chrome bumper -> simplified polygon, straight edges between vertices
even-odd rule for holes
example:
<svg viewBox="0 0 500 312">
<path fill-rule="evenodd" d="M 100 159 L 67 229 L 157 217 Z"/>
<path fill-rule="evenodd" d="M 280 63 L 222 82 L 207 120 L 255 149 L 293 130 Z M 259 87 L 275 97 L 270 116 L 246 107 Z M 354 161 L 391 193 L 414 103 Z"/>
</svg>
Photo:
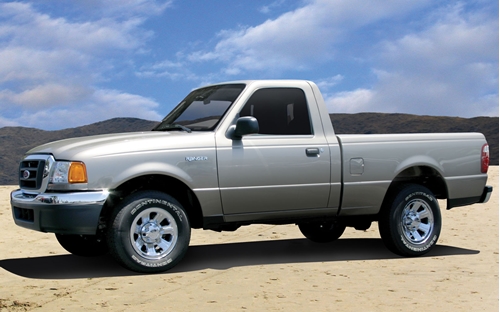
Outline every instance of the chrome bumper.
<svg viewBox="0 0 500 312">
<path fill-rule="evenodd" d="M 32 194 L 26 193 L 21 190 L 16 190 L 11 193 L 11 207 L 14 220 L 17 225 L 23 227 L 37 231 L 67 234 L 73 234 L 92 235 L 96 234 L 100 215 L 103 206 L 108 197 L 109 192 L 103 191 L 60 193 L 50 193 Z"/>
</svg>

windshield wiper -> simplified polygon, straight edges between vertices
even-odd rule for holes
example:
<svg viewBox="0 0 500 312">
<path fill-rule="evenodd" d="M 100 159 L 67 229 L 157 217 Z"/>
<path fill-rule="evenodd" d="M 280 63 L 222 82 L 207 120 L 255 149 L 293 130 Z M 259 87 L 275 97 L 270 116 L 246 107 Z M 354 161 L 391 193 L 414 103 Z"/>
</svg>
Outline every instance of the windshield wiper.
<svg viewBox="0 0 500 312">
<path fill-rule="evenodd" d="M 192 131 L 191 129 L 185 126 L 178 124 L 174 124 L 173 126 L 180 128 L 185 131 L 189 133 L 193 132 Z"/>
</svg>

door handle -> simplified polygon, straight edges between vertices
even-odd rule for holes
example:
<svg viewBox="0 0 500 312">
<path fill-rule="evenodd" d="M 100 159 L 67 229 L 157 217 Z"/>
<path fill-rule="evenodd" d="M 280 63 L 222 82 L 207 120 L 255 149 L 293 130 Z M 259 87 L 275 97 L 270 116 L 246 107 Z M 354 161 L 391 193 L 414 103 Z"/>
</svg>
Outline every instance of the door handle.
<svg viewBox="0 0 500 312">
<path fill-rule="evenodd" d="M 318 148 L 307 148 L 306 151 L 306 155 L 310 157 L 318 156 L 320 153 L 320 149 Z"/>
</svg>

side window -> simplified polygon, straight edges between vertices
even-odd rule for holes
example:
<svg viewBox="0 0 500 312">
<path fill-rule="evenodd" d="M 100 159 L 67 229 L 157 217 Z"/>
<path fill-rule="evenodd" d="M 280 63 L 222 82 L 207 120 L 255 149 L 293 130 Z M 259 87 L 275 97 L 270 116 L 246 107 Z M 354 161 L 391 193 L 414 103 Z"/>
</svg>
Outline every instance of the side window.
<svg viewBox="0 0 500 312">
<path fill-rule="evenodd" d="M 305 135 L 312 134 L 310 119 L 306 100 L 304 92 L 300 89 L 296 88 L 268 88 L 258 90 L 252 95 L 240 113 L 240 117 L 247 116 L 253 116 L 258 120 L 260 129 L 259 134 L 283 135 Z"/>
</svg>

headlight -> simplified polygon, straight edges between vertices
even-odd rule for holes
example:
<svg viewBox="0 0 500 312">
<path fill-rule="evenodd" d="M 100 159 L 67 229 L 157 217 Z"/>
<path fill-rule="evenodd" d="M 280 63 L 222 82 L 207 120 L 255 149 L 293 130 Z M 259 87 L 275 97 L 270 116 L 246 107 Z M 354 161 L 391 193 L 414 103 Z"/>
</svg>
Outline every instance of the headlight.
<svg viewBox="0 0 500 312">
<path fill-rule="evenodd" d="M 50 179 L 50 183 L 58 184 L 65 183 L 86 183 L 88 182 L 85 164 L 82 162 L 75 162 L 57 161 L 54 165 L 53 173 Z"/>
</svg>

